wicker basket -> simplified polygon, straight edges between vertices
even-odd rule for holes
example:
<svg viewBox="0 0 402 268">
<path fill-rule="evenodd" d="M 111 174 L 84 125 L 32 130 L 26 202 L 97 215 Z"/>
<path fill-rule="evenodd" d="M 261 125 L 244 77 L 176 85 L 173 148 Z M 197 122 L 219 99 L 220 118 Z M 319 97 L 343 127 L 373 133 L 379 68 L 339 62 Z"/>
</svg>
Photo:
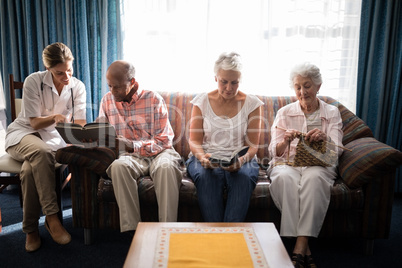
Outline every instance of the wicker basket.
<svg viewBox="0 0 402 268">
<path fill-rule="evenodd" d="M 303 135 L 299 136 L 299 141 L 296 148 L 296 154 L 293 163 L 288 163 L 295 167 L 314 166 L 322 166 L 326 167 L 335 166 L 337 162 L 338 157 L 336 152 L 327 148 L 327 143 L 324 141 L 314 142 L 310 142 L 304 139 Z"/>
</svg>

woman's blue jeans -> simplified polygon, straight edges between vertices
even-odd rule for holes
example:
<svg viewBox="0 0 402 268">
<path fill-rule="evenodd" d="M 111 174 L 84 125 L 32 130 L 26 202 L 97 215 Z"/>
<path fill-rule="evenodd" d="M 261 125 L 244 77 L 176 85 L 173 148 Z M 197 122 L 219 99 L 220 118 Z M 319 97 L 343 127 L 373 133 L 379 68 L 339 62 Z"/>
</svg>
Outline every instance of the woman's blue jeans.
<svg viewBox="0 0 402 268">
<path fill-rule="evenodd" d="M 221 168 L 209 169 L 204 168 L 193 155 L 186 163 L 188 173 L 194 182 L 197 189 L 197 195 L 199 204 L 204 221 L 209 222 L 243 222 L 247 213 L 252 193 L 256 185 L 259 171 L 259 167 L 255 159 L 252 160 L 245 164 L 236 172 L 230 172 L 226 171 Z M 224 195 L 225 189 L 227 194 L 226 205 L 224 202 Z"/>
</svg>

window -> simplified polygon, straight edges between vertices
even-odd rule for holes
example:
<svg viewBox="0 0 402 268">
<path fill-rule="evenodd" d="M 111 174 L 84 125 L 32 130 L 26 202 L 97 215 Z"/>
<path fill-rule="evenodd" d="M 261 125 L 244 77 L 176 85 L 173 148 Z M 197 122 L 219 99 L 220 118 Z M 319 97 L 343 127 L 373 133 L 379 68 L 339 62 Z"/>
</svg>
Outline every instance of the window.
<svg viewBox="0 0 402 268">
<path fill-rule="evenodd" d="M 289 86 L 289 72 L 294 65 L 303 61 L 309 61 L 317 65 L 321 70 L 324 81 L 319 94 L 331 96 L 347 106 L 350 110 L 355 111 L 355 100 L 356 90 L 361 1 L 347 0 L 208 0 L 126 0 L 121 8 L 124 14 L 124 58 L 134 63 L 137 71 L 137 80 L 143 88 L 160 91 L 208 92 L 216 88 L 213 70 L 214 62 L 222 51 L 235 51 L 241 54 L 243 61 L 243 67 L 241 88 L 244 92 L 259 95 L 295 95 Z"/>
</svg>

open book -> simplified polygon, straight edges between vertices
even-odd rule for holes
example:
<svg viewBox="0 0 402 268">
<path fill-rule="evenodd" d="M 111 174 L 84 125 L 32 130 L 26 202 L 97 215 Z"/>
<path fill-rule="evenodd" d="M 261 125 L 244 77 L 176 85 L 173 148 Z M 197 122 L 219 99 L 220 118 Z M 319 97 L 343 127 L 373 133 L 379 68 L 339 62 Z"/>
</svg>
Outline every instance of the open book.
<svg viewBox="0 0 402 268">
<path fill-rule="evenodd" d="M 115 147 L 116 132 L 114 128 L 111 124 L 107 123 L 102 123 L 95 122 L 89 123 L 83 126 L 73 123 L 58 123 L 55 127 L 66 143 L 70 144 L 81 145 L 87 142 L 98 142 L 98 146 Z M 109 137 L 108 141 L 106 141 L 106 137 Z"/>
<path fill-rule="evenodd" d="M 240 148 L 232 153 L 232 154 L 229 158 L 221 157 L 214 155 L 212 155 L 209 159 L 211 163 L 215 164 L 219 164 L 220 166 L 227 167 L 231 165 L 232 165 L 238 161 L 238 158 L 246 154 L 249 148 L 248 146 L 244 146 Z"/>
</svg>

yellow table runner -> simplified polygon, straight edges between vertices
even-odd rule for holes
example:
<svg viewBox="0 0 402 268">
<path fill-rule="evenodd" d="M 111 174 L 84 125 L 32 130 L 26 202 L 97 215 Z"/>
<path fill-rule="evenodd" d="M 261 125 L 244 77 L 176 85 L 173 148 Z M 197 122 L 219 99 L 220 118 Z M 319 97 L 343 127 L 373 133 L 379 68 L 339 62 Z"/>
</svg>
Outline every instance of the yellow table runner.
<svg viewBox="0 0 402 268">
<path fill-rule="evenodd" d="M 243 227 L 234 227 L 216 228 L 213 227 L 209 228 L 161 228 L 158 234 L 158 241 L 155 254 L 154 267 L 163 268 L 174 268 L 209 267 L 213 268 L 238 267 L 268 267 L 262 250 L 255 234 L 253 228 Z"/>
</svg>

